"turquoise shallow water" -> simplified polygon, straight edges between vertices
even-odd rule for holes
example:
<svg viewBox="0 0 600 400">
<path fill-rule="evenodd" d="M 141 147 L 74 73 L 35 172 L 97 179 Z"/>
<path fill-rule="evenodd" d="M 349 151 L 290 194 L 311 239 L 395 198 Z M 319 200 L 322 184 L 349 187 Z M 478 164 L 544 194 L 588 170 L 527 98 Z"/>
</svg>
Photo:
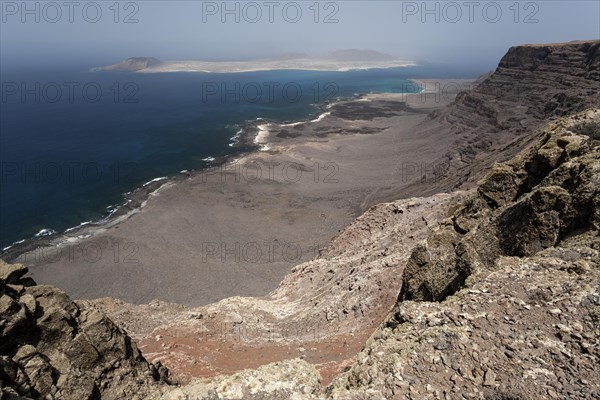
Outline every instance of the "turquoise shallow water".
<svg viewBox="0 0 600 400">
<path fill-rule="evenodd" d="M 124 203 L 123 194 L 154 178 L 176 174 L 183 169 L 199 169 L 207 166 L 206 159 L 245 151 L 243 147 L 232 146 L 234 137 L 246 121 L 262 118 L 283 121 L 308 119 L 320 111 L 314 104 L 367 92 L 411 92 L 417 90 L 407 78 L 424 74 L 422 70 L 411 68 L 344 72 L 276 71 L 230 74 L 184 73 L 160 74 L 102 73 L 62 70 L 51 72 L 3 73 L 0 128 L 0 248 L 42 232 L 60 232 L 86 221 L 99 220 L 107 215 L 113 205 Z"/>
</svg>

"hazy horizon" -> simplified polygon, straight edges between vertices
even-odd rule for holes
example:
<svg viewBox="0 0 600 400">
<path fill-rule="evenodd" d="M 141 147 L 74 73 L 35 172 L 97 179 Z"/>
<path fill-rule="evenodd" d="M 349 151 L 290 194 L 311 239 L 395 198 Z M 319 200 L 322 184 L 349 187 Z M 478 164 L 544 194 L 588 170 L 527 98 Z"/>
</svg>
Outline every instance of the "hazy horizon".
<svg viewBox="0 0 600 400">
<path fill-rule="evenodd" d="M 91 66 L 111 64 L 130 57 L 154 57 L 161 60 L 246 60 L 277 57 L 286 53 L 320 54 L 340 49 L 371 49 L 411 61 L 466 65 L 483 70 L 493 69 L 509 47 L 529 43 L 547 43 L 599 38 L 600 34 L 599 20 L 600 6 L 597 1 L 491 2 L 409 2 L 403 1 L 263 2 L 145 1 L 75 2 L 72 7 L 60 2 L 35 1 L 26 3 L 9 1 L 1 2 L 0 61 L 2 68 L 54 67 L 66 65 Z"/>
</svg>

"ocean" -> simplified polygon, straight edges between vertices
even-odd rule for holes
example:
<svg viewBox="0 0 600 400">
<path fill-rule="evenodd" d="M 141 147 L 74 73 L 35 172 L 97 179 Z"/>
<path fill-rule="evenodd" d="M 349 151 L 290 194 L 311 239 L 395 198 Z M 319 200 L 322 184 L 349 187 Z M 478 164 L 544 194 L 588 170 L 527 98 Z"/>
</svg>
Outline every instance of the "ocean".
<svg viewBox="0 0 600 400">
<path fill-rule="evenodd" d="M 240 131 L 246 123 L 260 118 L 281 122 L 309 119 L 320 113 L 319 104 L 368 92 L 414 92 L 419 89 L 408 79 L 426 75 L 442 77 L 441 69 L 406 68 L 337 72 L 296 71 L 269 71 L 228 74 L 192 73 L 143 74 L 62 69 L 51 71 L 2 71 L 2 92 L 0 118 L 0 250 L 30 237 L 59 233 L 85 222 L 102 220 L 124 202 L 124 194 L 153 179 L 177 174 L 184 170 L 195 170 L 208 167 L 212 159 L 247 151 L 247 147 L 235 143 Z"/>
</svg>

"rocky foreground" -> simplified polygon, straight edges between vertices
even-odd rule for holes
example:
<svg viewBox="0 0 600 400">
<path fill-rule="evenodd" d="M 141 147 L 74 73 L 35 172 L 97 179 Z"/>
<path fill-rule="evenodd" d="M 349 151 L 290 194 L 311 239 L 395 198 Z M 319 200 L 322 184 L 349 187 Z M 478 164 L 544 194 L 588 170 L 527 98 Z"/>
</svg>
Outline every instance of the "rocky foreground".
<svg viewBox="0 0 600 400">
<path fill-rule="evenodd" d="M 231 298 L 196 309 L 158 302 L 137 306 L 109 299 L 74 302 L 56 288 L 34 284 L 23 265 L 0 264 L 0 368 L 2 398 L 109 399 L 526 399 L 600 399 L 600 97 L 597 86 L 600 42 L 549 49 L 511 49 L 496 73 L 479 87 L 531 77 L 527 82 L 542 82 L 534 72 L 540 66 L 546 78 L 562 67 L 557 84 L 542 97 L 531 87 L 522 95 L 529 106 L 521 109 L 501 97 L 495 104 L 482 89 L 458 98 L 453 106 L 431 119 L 432 124 L 452 123 L 458 138 L 471 138 L 451 162 L 483 165 L 485 153 L 490 161 L 527 147 L 507 162 L 496 164 L 473 189 L 377 204 L 344 230 L 313 260 L 296 266 L 273 293 L 263 298 Z M 486 114 L 482 133 L 469 123 L 475 112 Z M 502 114 L 521 113 L 502 130 Z M 456 176 L 438 179 L 440 187 L 456 183 Z M 541 101 L 558 106 L 540 107 Z M 543 120 L 543 129 L 533 128 Z"/>
</svg>

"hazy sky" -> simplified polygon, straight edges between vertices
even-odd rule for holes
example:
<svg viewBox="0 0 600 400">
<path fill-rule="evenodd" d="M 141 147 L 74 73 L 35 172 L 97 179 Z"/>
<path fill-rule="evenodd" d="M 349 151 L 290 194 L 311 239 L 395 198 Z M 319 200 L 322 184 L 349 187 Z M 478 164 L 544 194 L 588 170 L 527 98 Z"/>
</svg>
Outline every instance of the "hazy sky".
<svg viewBox="0 0 600 400">
<path fill-rule="evenodd" d="M 225 2 L 144 0 L 140 1 L 31 1 L 9 1 L 1 0 L 0 54 L 2 66 L 54 65 L 67 62 L 91 66 L 109 64 L 131 56 L 152 56 L 163 60 L 176 59 L 244 59 L 275 56 L 285 53 L 299 52 L 315 54 L 342 48 L 368 48 L 388 53 L 405 59 L 478 65 L 491 70 L 510 46 L 518 44 L 594 39 L 600 38 L 600 1 L 443 1 L 439 2 L 383 1 L 236 1 Z"/>
</svg>

